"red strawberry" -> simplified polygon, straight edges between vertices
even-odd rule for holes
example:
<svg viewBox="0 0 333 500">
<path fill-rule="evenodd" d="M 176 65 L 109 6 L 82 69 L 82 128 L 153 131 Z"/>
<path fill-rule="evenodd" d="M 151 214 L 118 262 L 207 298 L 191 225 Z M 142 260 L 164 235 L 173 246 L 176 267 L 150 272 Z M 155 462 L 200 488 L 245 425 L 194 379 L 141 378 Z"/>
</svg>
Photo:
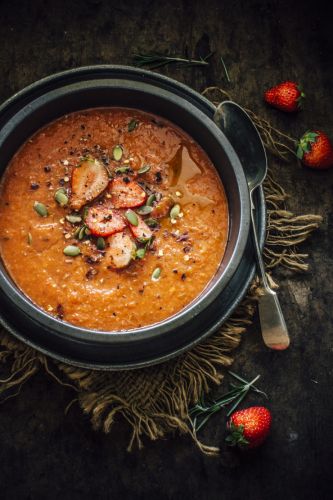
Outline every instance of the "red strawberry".
<svg viewBox="0 0 333 500">
<path fill-rule="evenodd" d="M 112 196 L 112 201 L 113 205 L 117 208 L 132 208 L 140 206 L 144 204 L 147 198 L 147 195 L 141 186 L 134 181 L 130 181 L 128 178 L 124 177 L 125 178 L 115 178 L 111 183 L 109 188 L 111 192 Z"/>
<path fill-rule="evenodd" d="M 78 210 L 87 203 L 93 200 L 105 190 L 109 183 L 109 178 L 106 169 L 98 160 L 91 158 L 87 158 L 81 162 L 78 166 L 73 169 L 71 183 L 72 190 L 70 204 L 74 210 Z"/>
<path fill-rule="evenodd" d="M 234 446 L 238 446 L 241 448 L 254 448 L 262 444 L 266 438 L 270 430 L 271 422 L 271 413 L 264 407 L 248 407 L 250 408 L 234 412 L 231 416 L 227 426 L 230 433 L 226 440 L 229 445 Z"/>
<path fill-rule="evenodd" d="M 309 131 L 304 134 L 298 143 L 297 152 L 297 156 L 302 162 L 306 166 L 317 169 L 326 169 L 333 166 L 333 146 L 329 139 L 325 133 L 317 130 L 316 132 Z"/>
<path fill-rule="evenodd" d="M 143 243 L 149 240 L 153 235 L 152 231 L 149 227 L 140 216 L 136 214 L 138 224 L 136 225 L 130 224 L 129 223 L 130 229 L 132 233 L 136 239 Z"/>
<path fill-rule="evenodd" d="M 301 106 L 302 100 L 305 96 L 300 87 L 297 83 L 290 81 L 286 81 L 275 86 L 265 91 L 264 95 L 264 99 L 267 103 L 276 108 L 286 112 L 294 112 L 298 110 Z"/>
<path fill-rule="evenodd" d="M 126 227 L 126 223 L 124 219 L 121 214 L 106 204 L 102 205 L 97 205 L 89 208 L 85 220 L 86 224 L 93 235 L 98 236 L 106 237 L 121 231 Z"/>
</svg>

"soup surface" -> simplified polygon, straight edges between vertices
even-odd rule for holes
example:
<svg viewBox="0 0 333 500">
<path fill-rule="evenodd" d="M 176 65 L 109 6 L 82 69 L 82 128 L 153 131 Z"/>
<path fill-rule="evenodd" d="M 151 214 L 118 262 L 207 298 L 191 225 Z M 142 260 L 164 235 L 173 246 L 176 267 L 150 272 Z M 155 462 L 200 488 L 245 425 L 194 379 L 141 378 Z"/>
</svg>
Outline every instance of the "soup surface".
<svg viewBox="0 0 333 500">
<path fill-rule="evenodd" d="M 90 110 L 69 114 L 41 129 L 22 146 L 8 166 L 2 180 L 0 203 L 0 220 L 1 256 L 11 277 L 25 295 L 41 308 L 64 321 L 87 328 L 110 331 L 137 328 L 161 321 L 182 310 L 202 292 L 216 272 L 224 253 L 228 230 L 228 208 L 223 186 L 211 162 L 201 147 L 183 131 L 171 123 L 151 114 L 126 108 L 107 108 Z"/>
</svg>

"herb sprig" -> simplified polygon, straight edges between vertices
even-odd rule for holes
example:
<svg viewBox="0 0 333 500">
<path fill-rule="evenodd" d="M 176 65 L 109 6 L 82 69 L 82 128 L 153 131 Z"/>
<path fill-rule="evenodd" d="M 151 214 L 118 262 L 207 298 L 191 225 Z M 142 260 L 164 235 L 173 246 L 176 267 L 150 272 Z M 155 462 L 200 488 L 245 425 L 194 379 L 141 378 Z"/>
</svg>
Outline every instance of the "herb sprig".
<svg viewBox="0 0 333 500">
<path fill-rule="evenodd" d="M 149 52 L 151 53 L 142 53 L 134 54 L 133 58 L 133 62 L 135 66 L 142 67 L 146 66 L 150 69 L 155 69 L 171 64 L 176 64 L 179 66 L 185 66 L 189 67 L 198 66 L 208 66 L 209 64 L 208 59 L 214 54 L 211 52 L 206 56 L 198 59 L 186 58 L 179 56 L 175 56 L 167 55 L 159 53 Z"/>
<path fill-rule="evenodd" d="M 209 400 L 205 401 L 204 397 L 202 396 L 196 405 L 192 407 L 189 411 L 190 418 L 193 430 L 196 433 L 204 426 L 212 415 L 225 407 L 229 407 L 227 414 L 228 418 L 243 400 L 249 392 L 250 390 L 263 395 L 267 398 L 266 394 L 255 386 L 254 383 L 261 377 L 258 374 L 253 380 L 249 382 L 233 372 L 229 370 L 229 374 L 241 383 L 230 383 L 232 389 L 216 400 Z"/>
</svg>

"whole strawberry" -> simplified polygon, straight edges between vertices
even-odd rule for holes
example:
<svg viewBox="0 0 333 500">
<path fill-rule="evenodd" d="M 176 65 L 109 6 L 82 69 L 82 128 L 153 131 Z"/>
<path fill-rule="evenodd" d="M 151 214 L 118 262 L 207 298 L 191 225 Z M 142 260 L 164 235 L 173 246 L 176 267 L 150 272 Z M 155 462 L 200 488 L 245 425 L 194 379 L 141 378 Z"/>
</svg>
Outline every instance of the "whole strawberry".
<svg viewBox="0 0 333 500">
<path fill-rule="evenodd" d="M 269 410 L 264 407 L 248 407 L 250 408 L 234 412 L 231 416 L 227 425 L 227 428 L 230 433 L 226 439 L 227 443 L 231 446 L 237 446 L 241 448 L 248 448 L 248 449 L 257 447 L 263 443 L 269 433 L 271 424 L 271 414 Z"/>
<path fill-rule="evenodd" d="M 304 134 L 298 143 L 297 152 L 297 156 L 302 162 L 306 166 L 317 169 L 326 169 L 333 166 L 333 146 L 329 139 L 325 133 L 317 130 L 318 131 L 309 131 Z"/>
<path fill-rule="evenodd" d="M 288 112 L 295 112 L 301 107 L 302 101 L 305 97 L 305 95 L 302 91 L 300 87 L 297 83 L 290 81 L 286 81 L 275 86 L 265 91 L 264 95 L 264 99 L 267 103 L 276 108 L 283 111 Z"/>
</svg>

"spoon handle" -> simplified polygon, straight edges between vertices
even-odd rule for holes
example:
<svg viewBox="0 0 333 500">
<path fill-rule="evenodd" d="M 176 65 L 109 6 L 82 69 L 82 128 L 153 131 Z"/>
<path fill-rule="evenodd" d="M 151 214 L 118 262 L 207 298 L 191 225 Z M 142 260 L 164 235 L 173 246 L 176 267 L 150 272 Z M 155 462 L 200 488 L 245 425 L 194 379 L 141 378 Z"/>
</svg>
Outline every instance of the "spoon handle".
<svg viewBox="0 0 333 500">
<path fill-rule="evenodd" d="M 265 271 L 264 263 L 262 257 L 258 241 L 256 227 L 254 217 L 254 206 L 252 198 L 253 190 L 250 194 L 251 202 L 251 218 L 253 238 L 256 254 L 259 274 L 264 288 L 263 293 L 258 300 L 259 315 L 260 319 L 263 340 L 267 347 L 277 350 L 283 350 L 289 347 L 290 341 L 287 328 L 279 301 L 277 294 L 271 289 L 268 283 Z"/>
</svg>

